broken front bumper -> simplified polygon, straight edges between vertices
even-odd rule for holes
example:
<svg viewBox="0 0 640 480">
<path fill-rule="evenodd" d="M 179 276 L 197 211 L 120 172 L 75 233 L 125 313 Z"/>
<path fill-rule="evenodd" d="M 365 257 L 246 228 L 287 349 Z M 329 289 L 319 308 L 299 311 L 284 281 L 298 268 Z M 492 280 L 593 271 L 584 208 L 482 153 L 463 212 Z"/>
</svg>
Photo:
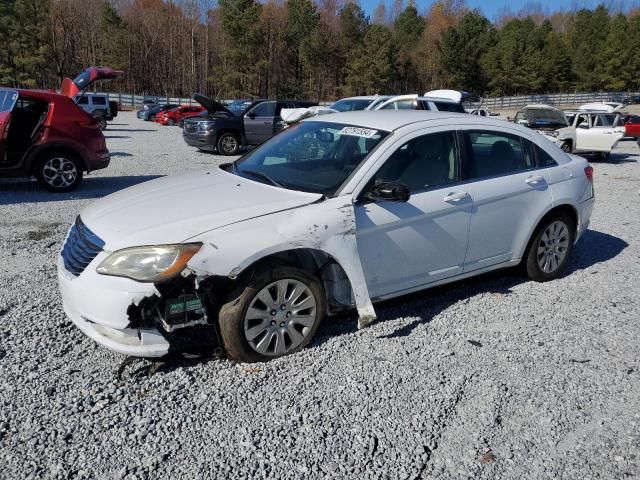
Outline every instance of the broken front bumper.
<svg viewBox="0 0 640 480">
<path fill-rule="evenodd" d="M 143 357 L 161 357 L 169 353 L 170 343 L 156 328 L 128 328 L 129 322 L 127 311 L 130 305 L 136 304 L 143 298 L 157 292 L 152 284 L 143 284 L 119 277 L 108 277 L 97 274 L 91 265 L 77 277 L 69 273 L 65 268 L 62 257 L 58 256 L 58 280 L 65 313 L 83 333 L 101 345 L 122 354 Z M 100 263 L 102 255 L 98 255 L 92 263 Z"/>
</svg>

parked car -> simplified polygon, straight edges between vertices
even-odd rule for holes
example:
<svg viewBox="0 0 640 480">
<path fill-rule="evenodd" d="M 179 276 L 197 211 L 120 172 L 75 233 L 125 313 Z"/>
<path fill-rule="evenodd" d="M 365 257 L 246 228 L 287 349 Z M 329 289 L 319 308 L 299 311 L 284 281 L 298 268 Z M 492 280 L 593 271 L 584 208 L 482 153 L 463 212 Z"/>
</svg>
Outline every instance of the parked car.
<svg viewBox="0 0 640 480">
<path fill-rule="evenodd" d="M 155 121 L 156 116 L 168 110 L 179 107 L 180 105 L 167 103 L 168 104 L 163 104 L 150 106 L 148 110 L 142 111 L 140 118 L 145 121 Z"/>
<path fill-rule="evenodd" d="M 199 115 L 207 111 L 201 106 L 191 106 L 186 105 L 178 107 L 163 112 L 159 115 L 157 115 L 155 121 L 160 124 L 169 126 L 178 125 L 182 128 L 184 119 Z"/>
<path fill-rule="evenodd" d="M 619 113 L 606 113 L 594 111 L 578 111 L 564 112 L 570 124 L 575 130 L 576 138 L 576 142 L 572 150 L 577 153 L 598 153 L 602 159 L 607 159 L 612 151 L 624 136 L 624 127 L 621 121 L 621 117 Z M 564 135 L 565 129 L 559 129 L 557 135 Z"/>
<path fill-rule="evenodd" d="M 77 187 L 82 181 L 83 173 L 105 168 L 109 165 L 110 157 L 104 137 L 97 122 L 86 112 L 75 104 L 72 98 L 79 91 L 75 88 L 80 84 L 85 88 L 93 81 L 111 77 L 110 69 L 91 67 L 95 70 L 88 73 L 89 82 L 64 79 L 62 91 L 66 94 L 58 94 L 51 91 L 45 91 L 5 88 L 0 88 L 0 177 L 29 177 L 34 176 L 43 187 L 54 192 L 67 192 Z"/>
<path fill-rule="evenodd" d="M 110 102 L 107 95 L 95 93 L 85 93 L 74 96 L 75 103 L 92 116 L 99 125 L 101 130 L 105 130 L 107 126 L 107 122 L 113 120 L 117 115 L 117 102 Z"/>
<path fill-rule="evenodd" d="M 407 95 L 401 95 L 390 98 L 385 101 L 378 104 L 373 110 L 420 110 L 443 111 L 462 113 L 466 113 L 464 108 L 461 102 L 450 98 L 427 96 L 421 97 L 416 94 L 411 94 Z"/>
<path fill-rule="evenodd" d="M 573 152 L 576 145 L 576 130 L 570 123 L 565 114 L 560 110 L 547 104 L 531 104 L 526 106 L 521 110 L 516 112 L 514 119 L 514 123 L 533 129 L 558 145 L 564 151 L 568 153 Z"/>
<path fill-rule="evenodd" d="M 626 97 L 622 100 L 622 104 L 625 105 L 631 105 L 640 104 L 640 95 L 631 95 Z"/>
<path fill-rule="evenodd" d="M 613 102 L 593 102 L 595 103 L 590 103 L 579 106 L 577 110 L 582 111 L 600 112 L 609 113 L 619 111 L 623 107 L 623 103 Z"/>
<path fill-rule="evenodd" d="M 626 120 L 624 125 L 625 131 L 625 137 L 634 138 L 637 140 L 639 147 L 640 145 L 640 116 L 636 115 L 630 115 Z"/>
<path fill-rule="evenodd" d="M 375 95 L 371 96 L 360 96 L 344 98 L 337 101 L 330 105 L 329 108 L 340 112 L 364 110 L 374 110 L 377 105 L 392 97 L 388 95 Z"/>
<path fill-rule="evenodd" d="M 258 145 L 286 127 L 280 116 L 280 111 L 284 108 L 296 108 L 309 107 L 318 104 L 312 102 L 289 100 L 258 100 L 254 101 L 240 100 L 226 107 L 214 100 L 201 94 L 196 94 L 192 97 L 209 113 L 205 116 L 192 117 L 184 120 L 183 137 L 187 144 L 204 151 L 216 151 L 223 155 L 236 155 L 242 146 L 249 145 Z"/>
<path fill-rule="evenodd" d="M 65 312 L 79 329 L 101 345 L 130 356 L 161 357 L 171 354 L 196 354 L 219 347 L 218 337 L 231 358 L 244 362 L 263 361 L 299 351 L 308 344 L 325 316 L 356 307 L 361 328 L 377 317 L 373 303 L 501 268 L 521 265 L 533 281 L 555 280 L 567 265 L 573 246 L 587 228 L 594 203 L 593 170 L 585 159 L 564 153 L 535 132 L 509 122 L 473 116 L 433 112 L 364 111 L 318 116 L 286 129 L 240 159 L 204 171 L 155 179 L 100 199 L 82 211 L 71 228 L 58 260 L 58 278 Z"/>
</svg>

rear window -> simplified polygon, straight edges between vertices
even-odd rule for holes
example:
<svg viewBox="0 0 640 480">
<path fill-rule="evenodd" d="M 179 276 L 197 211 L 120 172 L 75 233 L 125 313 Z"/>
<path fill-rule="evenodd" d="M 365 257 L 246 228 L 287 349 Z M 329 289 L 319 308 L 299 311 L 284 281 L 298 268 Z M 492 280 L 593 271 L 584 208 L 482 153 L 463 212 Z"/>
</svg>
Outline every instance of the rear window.
<svg viewBox="0 0 640 480">
<path fill-rule="evenodd" d="M 367 108 L 371 104 L 373 100 L 365 99 L 342 99 L 332 104 L 329 108 L 342 112 L 363 110 Z"/>
<path fill-rule="evenodd" d="M 0 112 L 7 112 L 12 110 L 18 98 L 18 92 L 11 90 L 0 90 Z"/>
<path fill-rule="evenodd" d="M 455 112 L 460 113 L 466 113 L 462 105 L 458 103 L 450 102 L 441 102 L 435 101 L 433 102 L 439 111 Z"/>
</svg>

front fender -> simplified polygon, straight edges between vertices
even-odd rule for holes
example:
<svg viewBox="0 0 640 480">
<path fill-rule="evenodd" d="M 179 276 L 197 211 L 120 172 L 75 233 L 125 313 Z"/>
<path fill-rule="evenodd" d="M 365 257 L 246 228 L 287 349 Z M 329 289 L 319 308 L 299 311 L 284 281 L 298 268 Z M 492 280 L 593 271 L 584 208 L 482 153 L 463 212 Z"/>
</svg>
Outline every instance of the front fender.
<svg viewBox="0 0 640 480">
<path fill-rule="evenodd" d="M 255 262 L 272 254 L 293 249 L 306 248 L 322 251 L 334 258 L 340 265 L 349 279 L 354 295 L 359 317 L 358 326 L 362 328 L 375 320 L 376 316 L 368 291 L 357 247 L 354 207 L 350 197 L 345 196 L 321 201 L 316 203 L 255 218 L 226 226 L 189 239 L 202 242 L 203 246 L 199 253 L 192 258 L 187 266 L 200 278 L 214 275 L 234 278 Z"/>
</svg>

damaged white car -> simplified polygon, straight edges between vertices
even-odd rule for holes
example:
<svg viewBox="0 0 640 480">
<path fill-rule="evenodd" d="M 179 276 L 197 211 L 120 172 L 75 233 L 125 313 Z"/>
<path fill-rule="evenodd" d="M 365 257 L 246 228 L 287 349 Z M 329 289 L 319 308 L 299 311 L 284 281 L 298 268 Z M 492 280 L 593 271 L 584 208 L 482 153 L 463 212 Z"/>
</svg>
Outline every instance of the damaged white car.
<svg viewBox="0 0 640 480">
<path fill-rule="evenodd" d="M 532 280 L 543 281 L 557 277 L 568 262 L 573 245 L 587 227 L 594 202 L 591 168 L 584 159 L 567 155 L 535 132 L 514 124 L 455 113 L 385 111 L 340 113 L 308 119 L 283 131 L 237 161 L 203 171 L 153 180 L 100 199 L 82 211 L 72 226 L 58 260 L 58 276 L 65 312 L 84 333 L 105 347 L 133 356 L 160 357 L 172 354 L 203 354 L 221 345 L 233 359 L 246 362 L 262 361 L 298 351 L 310 342 L 324 316 L 356 307 L 361 328 L 375 319 L 374 302 L 521 263 Z"/>
</svg>

